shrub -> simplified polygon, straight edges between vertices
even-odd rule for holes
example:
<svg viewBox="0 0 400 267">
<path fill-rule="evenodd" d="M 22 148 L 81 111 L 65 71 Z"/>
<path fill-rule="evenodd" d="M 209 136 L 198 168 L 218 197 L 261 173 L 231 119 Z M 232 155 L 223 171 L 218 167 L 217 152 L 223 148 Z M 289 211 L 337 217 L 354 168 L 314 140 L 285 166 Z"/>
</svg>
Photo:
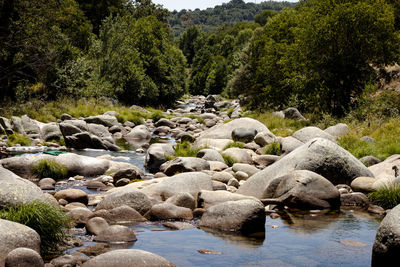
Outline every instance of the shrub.
<svg viewBox="0 0 400 267">
<path fill-rule="evenodd" d="M 58 180 L 66 178 L 68 171 L 67 167 L 64 165 L 51 160 L 41 160 L 36 164 L 34 165 L 31 172 L 41 178 L 44 178 L 49 177 Z"/>
<path fill-rule="evenodd" d="M 165 118 L 164 113 L 163 115 L 162 111 L 157 110 L 153 112 L 152 112 L 150 116 L 150 120 L 151 119 L 155 122 L 156 122 L 162 118 Z"/>
<path fill-rule="evenodd" d="M 20 223 L 34 229 L 39 235 L 41 239 L 41 249 L 42 253 L 47 254 L 57 251 L 58 247 L 65 239 L 67 234 L 67 230 L 71 221 L 60 208 L 44 202 L 38 201 L 33 201 L 33 202 L 10 208 L 0 211 L 0 218 Z"/>
<path fill-rule="evenodd" d="M 368 197 L 371 202 L 384 208 L 385 209 L 391 209 L 400 204 L 400 185 L 391 184 L 386 186 L 382 187 L 375 191 L 368 194 Z"/>
<path fill-rule="evenodd" d="M 28 136 L 24 136 L 17 133 L 15 133 L 8 136 L 8 140 L 7 145 L 9 146 L 13 146 L 17 144 L 19 144 L 23 146 L 30 146 L 31 142 L 30 138 Z"/>
</svg>

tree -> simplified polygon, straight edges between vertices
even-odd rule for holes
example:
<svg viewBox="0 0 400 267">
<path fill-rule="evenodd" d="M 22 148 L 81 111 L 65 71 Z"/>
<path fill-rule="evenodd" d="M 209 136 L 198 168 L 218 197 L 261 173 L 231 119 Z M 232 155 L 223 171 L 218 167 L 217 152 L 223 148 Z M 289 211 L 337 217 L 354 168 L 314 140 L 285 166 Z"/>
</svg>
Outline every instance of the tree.
<svg viewBox="0 0 400 267">
<path fill-rule="evenodd" d="M 274 10 L 265 10 L 255 16 L 254 18 L 255 22 L 263 26 L 267 23 L 268 19 L 276 15 L 278 12 Z"/>
</svg>

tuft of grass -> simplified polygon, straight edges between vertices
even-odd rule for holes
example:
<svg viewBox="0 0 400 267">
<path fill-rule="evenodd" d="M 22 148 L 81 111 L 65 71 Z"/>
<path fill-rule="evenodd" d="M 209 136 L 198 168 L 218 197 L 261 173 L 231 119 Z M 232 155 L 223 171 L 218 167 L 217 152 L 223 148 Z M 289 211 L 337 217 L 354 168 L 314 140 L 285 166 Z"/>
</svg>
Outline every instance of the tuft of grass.
<svg viewBox="0 0 400 267">
<path fill-rule="evenodd" d="M 227 150 L 226 149 L 235 147 L 240 148 L 244 148 L 244 144 L 240 142 L 231 142 L 225 146 L 223 150 Z"/>
<path fill-rule="evenodd" d="M 67 230 L 69 227 L 71 221 L 59 207 L 40 201 L 33 201 L 31 203 L 5 209 L 0 211 L 0 218 L 20 223 L 34 229 L 39 235 L 41 239 L 41 252 L 46 255 L 47 254 L 58 251 L 58 246 L 64 242 L 67 235 Z"/>
<path fill-rule="evenodd" d="M 187 117 L 193 119 L 197 119 L 198 122 L 202 124 L 204 124 L 205 120 L 201 117 L 196 115 L 190 114 L 182 116 L 185 117 Z"/>
<path fill-rule="evenodd" d="M 66 178 L 68 174 L 68 170 L 66 166 L 64 165 L 51 160 L 41 160 L 36 164 L 34 165 L 31 172 L 41 178 L 46 178 L 48 177 L 53 178 L 56 180 L 60 180 Z"/>
<path fill-rule="evenodd" d="M 154 121 L 152 122 L 156 122 L 162 118 L 166 118 L 165 117 L 162 111 L 158 110 L 157 110 L 153 112 L 152 112 L 150 116 L 150 120 L 151 119 Z"/>
<path fill-rule="evenodd" d="M 116 117 L 118 121 L 118 122 L 122 123 L 127 122 L 127 121 L 132 122 L 136 125 L 138 125 L 143 124 L 144 120 L 143 119 L 143 114 L 136 110 L 121 110 L 117 116 Z"/>
<path fill-rule="evenodd" d="M 264 154 L 269 155 L 273 155 L 280 156 L 282 152 L 280 143 L 278 143 L 274 142 L 274 143 L 269 144 L 265 146 Z"/>
<path fill-rule="evenodd" d="M 14 146 L 17 144 L 19 144 L 23 146 L 29 146 L 31 145 L 31 141 L 29 137 L 28 136 L 24 136 L 19 134 L 15 132 L 14 134 L 8 135 L 8 140 L 7 145 L 10 146 Z"/>
<path fill-rule="evenodd" d="M 174 149 L 175 151 L 175 157 L 196 157 L 198 152 L 201 150 L 199 149 L 193 148 L 190 143 L 191 142 L 185 141 L 184 142 L 178 143 L 177 144 Z"/>
<path fill-rule="evenodd" d="M 369 201 L 385 209 L 391 209 L 400 204 L 400 185 L 391 184 L 386 186 L 382 187 L 375 191 L 368 194 Z"/>
<path fill-rule="evenodd" d="M 115 141 L 117 146 L 118 146 L 123 150 L 130 150 L 130 148 L 131 148 L 129 144 L 125 138 L 121 138 L 119 139 L 118 139 Z"/>
<path fill-rule="evenodd" d="M 231 167 L 236 163 L 238 162 L 231 157 L 232 156 L 226 156 L 228 155 L 221 154 L 225 162 L 225 164 L 229 167 Z"/>
</svg>

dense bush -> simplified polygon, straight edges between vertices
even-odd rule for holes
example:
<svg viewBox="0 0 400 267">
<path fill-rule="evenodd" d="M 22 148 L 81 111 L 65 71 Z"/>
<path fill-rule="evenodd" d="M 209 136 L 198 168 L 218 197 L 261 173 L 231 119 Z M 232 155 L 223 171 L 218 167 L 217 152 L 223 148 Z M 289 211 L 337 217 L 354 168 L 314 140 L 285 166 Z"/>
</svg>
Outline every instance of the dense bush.
<svg viewBox="0 0 400 267">
<path fill-rule="evenodd" d="M 36 231 L 39 235 L 41 239 L 41 253 L 47 254 L 51 252 L 55 252 L 58 250 L 58 246 L 64 242 L 67 235 L 67 230 L 70 224 L 70 220 L 59 207 L 46 203 L 38 201 L 33 202 L 28 204 L 24 204 L 16 207 L 11 207 L 0 211 L 0 218 L 20 223 L 29 227 Z"/>
</svg>

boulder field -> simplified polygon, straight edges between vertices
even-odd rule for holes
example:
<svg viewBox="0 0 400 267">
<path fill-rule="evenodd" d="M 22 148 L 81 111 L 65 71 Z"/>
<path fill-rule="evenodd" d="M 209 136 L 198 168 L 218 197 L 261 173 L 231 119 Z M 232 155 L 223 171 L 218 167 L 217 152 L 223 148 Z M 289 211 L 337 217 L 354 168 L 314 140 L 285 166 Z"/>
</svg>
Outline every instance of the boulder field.
<svg viewBox="0 0 400 267">
<path fill-rule="evenodd" d="M 291 210 L 340 209 L 341 205 L 369 208 L 368 200 L 362 192 L 370 192 L 394 179 L 400 155 L 395 155 L 380 163 L 368 167 L 337 144 L 337 138 L 349 132 L 346 124 L 339 124 L 324 130 L 314 127 L 306 127 L 295 132 L 289 137 L 275 136 L 262 122 L 249 118 L 240 118 L 241 110 L 237 101 L 219 101 L 217 96 L 209 97 L 194 97 L 177 103 L 177 108 L 164 113 L 166 117 L 157 121 L 147 120 L 142 126 L 127 122 L 123 124 L 117 121 L 115 112 L 76 119 L 64 113 L 57 123 L 44 124 L 26 117 L 0 118 L 1 127 L 8 133 L 26 134 L 33 141 L 64 139 L 68 148 L 81 149 L 85 148 L 120 151 L 116 141 L 123 138 L 138 153 L 144 153 L 144 166 L 136 166 L 127 162 L 125 156 L 112 156 L 91 157 L 70 153 L 61 154 L 57 156 L 41 154 L 5 158 L 0 160 L 0 207 L 4 208 L 27 204 L 35 200 L 48 201 L 63 208 L 79 228 L 83 226 L 96 242 L 111 243 L 135 242 L 137 238 L 134 232 L 126 225 L 151 221 L 162 222 L 174 229 L 197 228 L 246 235 L 265 232 L 266 210 Z M 64 264 L 90 266 L 176 266 L 163 257 L 142 250 L 126 249 L 110 251 L 100 249 L 96 256 L 89 259 L 78 255 L 63 255 L 51 261 L 48 266 L 59 266 L 60 262 Z M 33 229 L 0 219 L 0 240 L 7 240 L 0 245 L 0 267 L 6 260 L 23 262 L 26 256 L 35 258 L 40 251 L 40 238 Z M 392 233 L 396 233 L 397 207 L 387 215 L 379 230 L 374 247 L 373 263 L 379 264 L 386 255 L 395 255 L 397 238 L 388 240 Z M 67 179 L 59 181 L 46 177 L 39 177 L 31 171 L 42 160 L 55 162 L 65 166 L 68 173 Z M 189 157 L 176 155 L 175 142 L 187 141 L 196 152 Z M 307 120 L 295 109 L 288 109 L 275 115 L 300 120 Z M 265 154 L 271 144 L 279 148 L 279 155 Z M 77 185 L 97 190 L 95 194 L 73 187 Z M 24 151 L 21 147 L 11 148 L 6 151 Z M 23 247 L 33 251 L 11 251 Z M 235 110 L 229 117 L 227 109 Z M 26 239 L 20 237 L 20 233 L 30 237 Z"/>
</svg>

